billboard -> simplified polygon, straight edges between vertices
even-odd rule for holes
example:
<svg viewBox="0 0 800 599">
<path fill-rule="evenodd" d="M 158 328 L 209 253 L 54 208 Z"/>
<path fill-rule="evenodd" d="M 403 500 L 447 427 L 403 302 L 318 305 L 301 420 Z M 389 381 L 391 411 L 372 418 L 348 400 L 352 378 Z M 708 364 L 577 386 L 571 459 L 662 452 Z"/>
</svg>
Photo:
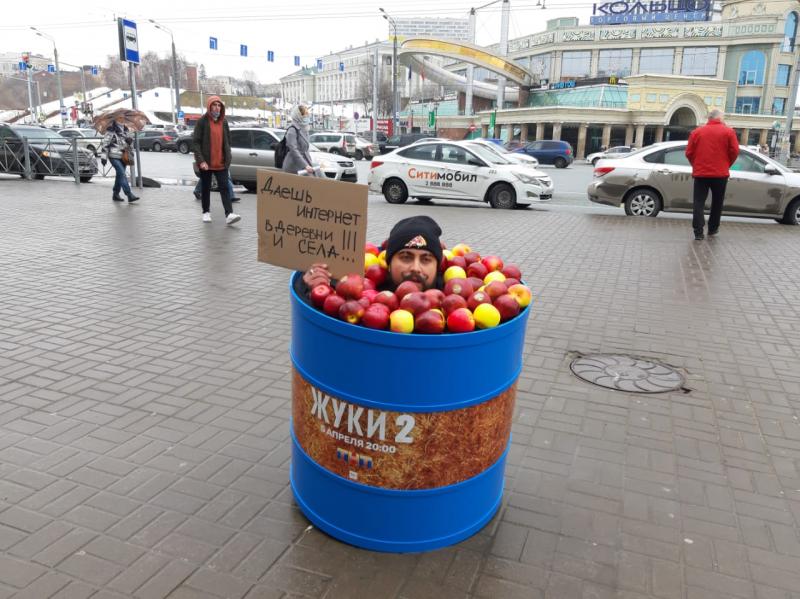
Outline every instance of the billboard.
<svg viewBox="0 0 800 599">
<path fill-rule="evenodd" d="M 709 20 L 713 6 L 713 0 L 617 0 L 594 4 L 590 24 L 595 25 L 626 24 L 653 23 L 683 21 L 704 21 Z"/>
</svg>

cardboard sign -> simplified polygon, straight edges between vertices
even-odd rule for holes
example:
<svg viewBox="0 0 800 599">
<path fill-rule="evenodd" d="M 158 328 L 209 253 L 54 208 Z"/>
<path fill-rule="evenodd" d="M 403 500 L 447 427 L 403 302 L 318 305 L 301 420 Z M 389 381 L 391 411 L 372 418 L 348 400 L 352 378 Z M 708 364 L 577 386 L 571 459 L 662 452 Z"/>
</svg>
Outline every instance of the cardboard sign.
<svg viewBox="0 0 800 599">
<path fill-rule="evenodd" d="M 272 169 L 259 169 L 257 174 L 258 194 L 257 204 L 258 238 L 258 260 L 291 269 L 304 271 L 314 263 L 327 263 L 333 278 L 339 278 L 348 273 L 363 271 L 366 238 L 368 190 L 366 186 L 316 177 L 295 175 Z"/>
</svg>

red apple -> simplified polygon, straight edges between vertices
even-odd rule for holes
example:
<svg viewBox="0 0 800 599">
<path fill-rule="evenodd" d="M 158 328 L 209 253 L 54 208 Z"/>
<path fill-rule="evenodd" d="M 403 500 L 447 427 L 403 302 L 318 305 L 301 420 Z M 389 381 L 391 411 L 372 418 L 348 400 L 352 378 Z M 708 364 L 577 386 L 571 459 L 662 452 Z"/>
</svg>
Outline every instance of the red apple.
<svg viewBox="0 0 800 599">
<path fill-rule="evenodd" d="M 365 327 L 373 329 L 384 330 L 388 328 L 390 320 L 390 311 L 388 307 L 380 303 L 373 303 L 365 311 L 360 323 Z"/>
<path fill-rule="evenodd" d="M 472 251 L 464 254 L 464 258 L 468 267 L 470 265 L 473 263 L 480 262 L 481 258 L 480 253 Z"/>
<path fill-rule="evenodd" d="M 387 306 L 390 312 L 396 310 L 399 306 L 399 302 L 396 295 L 391 291 L 386 290 L 378 293 L 373 299 L 373 303 L 378 303 Z"/>
<path fill-rule="evenodd" d="M 484 286 L 484 284 L 483 280 L 475 277 L 470 277 L 466 280 L 471 283 L 474 291 L 476 291 L 480 289 L 480 288 Z"/>
<path fill-rule="evenodd" d="M 441 261 L 440 259 L 439 268 L 439 272 L 444 273 L 448 266 L 448 259 L 444 256 L 443 255 Z"/>
<path fill-rule="evenodd" d="M 366 253 L 370 253 L 376 256 L 378 256 L 380 252 L 380 250 L 378 247 L 371 243 L 366 243 L 365 246 L 365 251 Z"/>
<path fill-rule="evenodd" d="M 366 309 L 371 303 L 369 298 L 362 295 L 357 301 Z"/>
<path fill-rule="evenodd" d="M 400 308 L 408 311 L 415 315 L 415 316 L 430 309 L 430 301 L 424 292 L 413 292 L 405 295 L 400 302 Z"/>
<path fill-rule="evenodd" d="M 455 294 L 460 295 L 466 299 L 472 294 L 474 290 L 472 284 L 464 278 L 454 278 L 447 281 L 444 288 L 445 295 Z"/>
<path fill-rule="evenodd" d="M 368 300 L 371 305 L 378 293 L 378 291 L 374 289 L 364 289 L 359 299 L 364 298 Z"/>
<path fill-rule="evenodd" d="M 365 312 L 365 308 L 359 300 L 347 300 L 339 309 L 339 318 L 352 324 L 356 324 L 360 322 Z"/>
<path fill-rule="evenodd" d="M 513 285 L 521 283 L 519 282 L 521 281 L 515 278 L 506 278 L 506 280 L 502 281 L 505 285 L 509 288 Z"/>
<path fill-rule="evenodd" d="M 491 299 L 488 294 L 483 291 L 476 291 L 468 298 L 467 302 L 467 306 L 470 310 L 474 311 L 477 306 L 481 304 L 488 303 L 492 303 Z"/>
<path fill-rule="evenodd" d="M 354 273 L 352 274 L 347 274 L 339 280 L 336 286 L 336 293 L 346 299 L 357 299 L 361 294 L 364 288 L 363 276 Z"/>
<path fill-rule="evenodd" d="M 378 264 L 373 264 L 366 269 L 365 274 L 365 278 L 373 283 L 377 287 L 381 286 L 384 282 L 387 276 L 387 271 Z"/>
<path fill-rule="evenodd" d="M 447 318 L 447 327 L 449 331 L 456 333 L 469 332 L 474 330 L 475 326 L 475 321 L 472 312 L 466 308 L 458 308 L 449 314 Z"/>
<path fill-rule="evenodd" d="M 498 270 L 502 270 L 504 265 L 502 259 L 497 256 L 484 256 L 481 261 L 487 269 L 490 272 Z"/>
<path fill-rule="evenodd" d="M 374 290 L 377 288 L 376 287 L 375 283 L 371 280 L 365 277 L 364 279 L 363 277 L 363 285 L 365 290 Z"/>
<path fill-rule="evenodd" d="M 467 268 L 467 273 L 468 277 L 474 277 L 483 280 L 488 273 L 489 272 L 487 268 L 483 263 L 478 261 L 471 264 Z"/>
<path fill-rule="evenodd" d="M 326 298 L 334 292 L 333 288 L 326 284 L 319 284 L 310 290 L 310 298 L 313 304 L 318 308 L 322 308 Z"/>
<path fill-rule="evenodd" d="M 496 297 L 498 297 L 507 293 L 507 288 L 504 282 L 498 281 L 493 281 L 485 286 L 484 290 L 491 299 L 492 303 Z"/>
<path fill-rule="evenodd" d="M 411 333 L 414 328 L 414 318 L 413 314 L 405 310 L 399 309 L 391 312 L 390 317 L 390 330 L 394 332 L 403 333 Z"/>
<path fill-rule="evenodd" d="M 498 297 L 494 300 L 493 304 L 500 314 L 501 321 L 504 322 L 517 316 L 520 311 L 520 306 L 515 297 L 507 293 Z"/>
<path fill-rule="evenodd" d="M 532 300 L 532 294 L 530 288 L 522 284 L 512 285 L 508 290 L 508 293 L 514 297 L 519 304 L 520 308 L 524 308 L 530 304 Z"/>
<path fill-rule="evenodd" d="M 511 278 L 521 280 L 522 276 L 520 268 L 516 264 L 512 264 L 508 263 L 500 270 L 507 278 Z"/>
<path fill-rule="evenodd" d="M 445 318 L 441 311 L 431 309 L 423 312 L 415 317 L 415 321 L 414 330 L 420 333 L 435 334 L 444 332 L 445 326 Z"/>
<path fill-rule="evenodd" d="M 397 296 L 398 300 L 402 300 L 403 297 L 409 293 L 422 291 L 422 285 L 414 281 L 408 280 L 400 283 L 397 287 L 395 291 L 395 295 Z"/>
<path fill-rule="evenodd" d="M 447 316 L 456 309 L 467 307 L 467 300 L 460 295 L 453 294 L 445 296 L 442 302 L 441 308 Z"/>
<path fill-rule="evenodd" d="M 342 297 L 338 295 L 332 294 L 325 299 L 323 306 L 323 311 L 329 316 L 336 318 L 338 318 L 340 307 L 347 301 Z"/>
<path fill-rule="evenodd" d="M 428 298 L 430 302 L 430 308 L 432 309 L 440 307 L 443 299 L 445 298 L 445 294 L 441 290 L 437 289 L 427 289 L 424 293 Z"/>
<path fill-rule="evenodd" d="M 447 267 L 454 266 L 458 266 L 466 270 L 467 266 L 467 260 L 462 256 L 454 256 L 447 261 Z"/>
</svg>

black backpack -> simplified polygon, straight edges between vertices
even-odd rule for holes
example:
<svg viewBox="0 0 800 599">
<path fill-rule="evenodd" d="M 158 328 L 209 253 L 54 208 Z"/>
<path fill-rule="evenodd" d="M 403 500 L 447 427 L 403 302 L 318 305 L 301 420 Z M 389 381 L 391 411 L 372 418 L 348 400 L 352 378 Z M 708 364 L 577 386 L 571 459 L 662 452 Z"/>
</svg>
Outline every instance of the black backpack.
<svg viewBox="0 0 800 599">
<path fill-rule="evenodd" d="M 288 128 L 287 132 L 277 145 L 274 152 L 274 164 L 276 168 L 283 168 L 283 164 L 286 156 L 288 152 L 287 143 Z"/>
</svg>

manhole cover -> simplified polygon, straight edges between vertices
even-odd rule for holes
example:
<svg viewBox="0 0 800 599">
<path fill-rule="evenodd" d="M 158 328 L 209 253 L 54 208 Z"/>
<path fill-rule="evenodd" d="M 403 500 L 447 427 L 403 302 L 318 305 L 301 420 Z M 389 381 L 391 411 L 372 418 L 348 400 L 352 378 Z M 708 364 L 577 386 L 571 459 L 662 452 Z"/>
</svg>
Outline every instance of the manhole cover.
<svg viewBox="0 0 800 599">
<path fill-rule="evenodd" d="M 646 393 L 661 393 L 681 388 L 684 384 L 684 378 L 679 372 L 672 368 L 663 364 L 631 356 L 616 354 L 592 354 L 576 358 L 571 362 L 570 367 L 573 373 L 579 378 L 602 387 L 629 392 Z"/>
</svg>

